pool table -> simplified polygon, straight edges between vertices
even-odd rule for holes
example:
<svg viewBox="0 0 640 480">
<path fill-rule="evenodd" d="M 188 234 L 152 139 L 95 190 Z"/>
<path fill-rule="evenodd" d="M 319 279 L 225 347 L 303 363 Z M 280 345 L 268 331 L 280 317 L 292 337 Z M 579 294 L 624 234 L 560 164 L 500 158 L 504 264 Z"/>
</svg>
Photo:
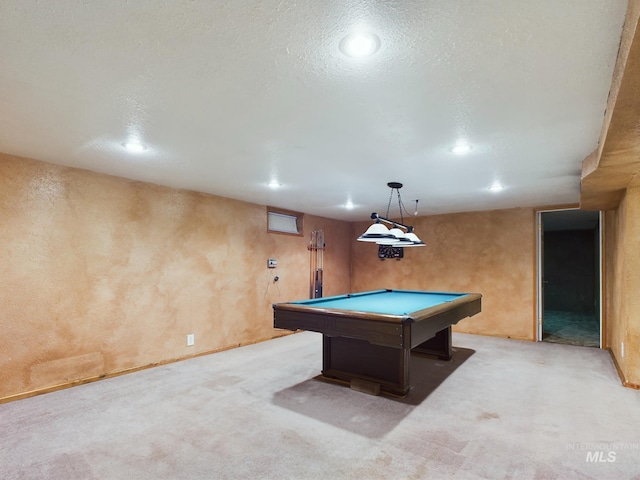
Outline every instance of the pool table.
<svg viewBox="0 0 640 480">
<path fill-rule="evenodd" d="M 404 396 L 410 391 L 409 374 L 411 353 L 432 355 L 449 360 L 452 354 L 451 343 L 451 326 L 463 319 L 481 312 L 481 295 L 476 293 L 453 293 L 388 289 L 273 304 L 274 327 L 282 329 L 315 331 L 323 334 L 323 364 L 322 375 L 327 378 L 348 382 L 354 389 L 374 394 L 381 392 Z"/>
</svg>

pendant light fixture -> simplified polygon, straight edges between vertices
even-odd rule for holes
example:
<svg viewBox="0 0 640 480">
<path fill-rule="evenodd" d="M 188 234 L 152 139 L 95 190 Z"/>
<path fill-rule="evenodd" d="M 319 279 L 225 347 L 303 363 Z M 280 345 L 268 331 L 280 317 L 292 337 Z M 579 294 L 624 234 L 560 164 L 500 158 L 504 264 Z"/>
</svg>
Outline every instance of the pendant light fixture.
<svg viewBox="0 0 640 480">
<path fill-rule="evenodd" d="M 375 243 L 379 245 L 378 257 L 382 259 L 387 258 L 396 258 L 398 259 L 403 257 L 403 248 L 425 246 L 425 243 L 421 241 L 413 231 L 413 226 L 404 225 L 404 219 L 403 212 L 404 206 L 401 199 L 400 190 L 404 184 L 397 182 L 390 182 L 386 184 L 391 190 L 387 210 L 386 217 L 382 217 L 375 212 L 371 214 L 371 218 L 375 222 L 356 240 Z M 388 218 L 394 191 L 396 191 L 398 200 L 401 222 L 396 222 Z M 391 225 L 391 229 L 387 228 L 383 223 Z M 417 211 L 417 204 L 418 200 L 416 200 L 416 213 Z"/>
</svg>

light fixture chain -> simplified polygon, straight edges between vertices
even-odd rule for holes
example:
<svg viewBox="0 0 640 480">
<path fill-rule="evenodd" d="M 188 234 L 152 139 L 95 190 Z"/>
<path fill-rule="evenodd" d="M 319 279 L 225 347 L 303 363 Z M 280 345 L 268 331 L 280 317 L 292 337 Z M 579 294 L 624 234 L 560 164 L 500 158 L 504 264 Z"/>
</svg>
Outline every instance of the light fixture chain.
<svg viewBox="0 0 640 480">
<path fill-rule="evenodd" d="M 389 199 L 387 208 L 386 217 L 386 218 L 390 218 L 389 215 L 391 203 L 392 202 L 393 192 L 394 189 L 392 188 L 391 190 Z"/>
</svg>

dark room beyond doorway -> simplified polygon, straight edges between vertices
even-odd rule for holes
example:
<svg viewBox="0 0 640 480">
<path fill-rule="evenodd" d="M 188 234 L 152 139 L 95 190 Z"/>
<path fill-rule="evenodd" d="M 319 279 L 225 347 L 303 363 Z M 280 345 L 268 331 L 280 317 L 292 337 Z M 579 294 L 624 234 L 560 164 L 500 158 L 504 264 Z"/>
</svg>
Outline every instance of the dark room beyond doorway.
<svg viewBox="0 0 640 480">
<path fill-rule="evenodd" d="M 600 324 L 599 227 L 599 213 L 574 210 L 542 212 L 543 238 L 543 287 L 544 303 L 542 341 L 592 347 L 600 347 Z"/>
</svg>

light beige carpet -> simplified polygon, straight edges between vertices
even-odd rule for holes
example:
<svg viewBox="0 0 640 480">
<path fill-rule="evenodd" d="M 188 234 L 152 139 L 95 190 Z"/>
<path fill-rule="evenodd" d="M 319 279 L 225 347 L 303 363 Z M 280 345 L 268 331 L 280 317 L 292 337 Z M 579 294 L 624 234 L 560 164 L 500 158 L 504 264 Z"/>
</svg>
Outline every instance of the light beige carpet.
<svg viewBox="0 0 640 480">
<path fill-rule="evenodd" d="M 321 335 L 312 333 L 299 334 L 14 402 L 0 405 L 0 477 L 4 479 L 436 479 L 640 479 L 640 392 L 622 387 L 608 352 L 599 349 L 454 334 L 455 358 L 448 362 L 413 357 L 412 371 L 413 391 L 404 399 L 371 396 L 315 378 L 321 371 Z"/>
</svg>

